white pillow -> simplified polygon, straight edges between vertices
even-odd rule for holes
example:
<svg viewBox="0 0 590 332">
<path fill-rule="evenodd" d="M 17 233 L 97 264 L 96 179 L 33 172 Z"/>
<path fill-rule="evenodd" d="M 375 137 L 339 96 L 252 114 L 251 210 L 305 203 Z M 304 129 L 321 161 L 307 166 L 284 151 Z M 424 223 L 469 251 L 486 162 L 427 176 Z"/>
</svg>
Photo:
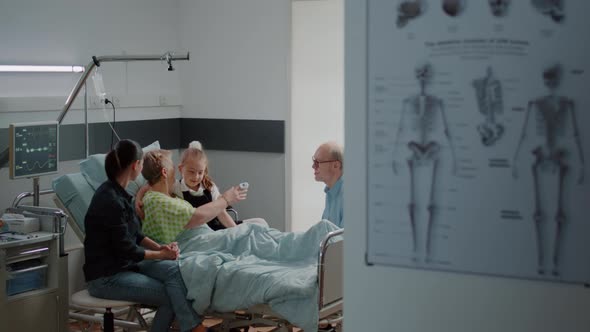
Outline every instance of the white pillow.
<svg viewBox="0 0 590 332">
<path fill-rule="evenodd" d="M 80 169 L 82 174 L 90 186 L 96 191 L 101 184 L 107 180 L 107 177 L 105 169 L 105 160 L 106 154 L 95 154 L 80 162 Z M 140 174 L 137 179 L 129 184 L 127 191 L 134 196 L 138 189 L 146 183 L 146 180 Z M 160 149 L 159 141 L 156 141 L 142 149 L 144 154 L 149 151 Z"/>
</svg>

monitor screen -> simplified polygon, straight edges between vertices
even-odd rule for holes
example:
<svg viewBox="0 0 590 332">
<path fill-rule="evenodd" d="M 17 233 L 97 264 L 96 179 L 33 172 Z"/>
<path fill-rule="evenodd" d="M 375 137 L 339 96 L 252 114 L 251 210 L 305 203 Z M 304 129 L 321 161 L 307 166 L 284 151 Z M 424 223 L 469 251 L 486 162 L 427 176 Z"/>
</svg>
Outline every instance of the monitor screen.
<svg viewBox="0 0 590 332">
<path fill-rule="evenodd" d="M 59 126 L 57 121 L 48 121 L 46 122 L 14 123 L 9 125 L 10 155 L 9 153 L 10 175 L 10 179 L 25 178 L 30 178 L 58 172 L 58 148 Z"/>
</svg>

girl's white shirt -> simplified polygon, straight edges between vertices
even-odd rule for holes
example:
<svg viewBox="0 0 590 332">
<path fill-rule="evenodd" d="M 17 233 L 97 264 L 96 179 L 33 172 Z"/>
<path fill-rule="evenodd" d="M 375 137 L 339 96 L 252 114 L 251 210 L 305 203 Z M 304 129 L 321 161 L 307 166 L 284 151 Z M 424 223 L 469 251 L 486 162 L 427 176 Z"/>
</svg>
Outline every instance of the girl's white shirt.
<svg viewBox="0 0 590 332">
<path fill-rule="evenodd" d="M 183 192 L 187 191 L 193 196 L 203 196 L 204 187 L 199 184 L 199 187 L 196 191 L 188 187 L 183 179 L 180 181 L 175 181 L 173 189 L 173 193 L 179 198 L 183 198 Z M 214 200 L 218 199 L 221 195 L 217 186 L 214 183 L 211 192 L 213 201 Z"/>
</svg>

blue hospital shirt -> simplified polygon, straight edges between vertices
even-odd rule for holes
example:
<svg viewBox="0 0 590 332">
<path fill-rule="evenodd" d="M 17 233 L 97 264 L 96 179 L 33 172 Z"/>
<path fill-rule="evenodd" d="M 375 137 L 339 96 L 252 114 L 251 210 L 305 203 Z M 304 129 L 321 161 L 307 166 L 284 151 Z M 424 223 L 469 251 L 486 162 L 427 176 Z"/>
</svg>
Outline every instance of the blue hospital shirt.
<svg viewBox="0 0 590 332">
<path fill-rule="evenodd" d="M 343 185 L 343 180 L 341 176 L 331 189 L 326 186 L 324 190 L 326 194 L 325 203 L 325 207 L 324 211 L 322 215 L 322 219 L 326 219 L 330 221 L 339 227 L 343 228 L 343 193 L 342 189 Z"/>
</svg>

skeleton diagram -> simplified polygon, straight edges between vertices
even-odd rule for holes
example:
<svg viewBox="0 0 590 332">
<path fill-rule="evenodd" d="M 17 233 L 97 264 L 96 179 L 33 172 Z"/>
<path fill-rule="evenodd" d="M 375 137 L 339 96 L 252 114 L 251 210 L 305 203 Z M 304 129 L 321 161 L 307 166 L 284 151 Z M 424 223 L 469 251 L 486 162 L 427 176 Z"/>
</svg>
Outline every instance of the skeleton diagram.
<svg viewBox="0 0 590 332">
<path fill-rule="evenodd" d="M 551 261 L 553 275 L 559 276 L 559 264 L 561 239 L 566 219 L 563 200 L 564 180 L 569 173 L 571 161 L 571 149 L 567 146 L 575 143 L 579 169 L 578 184 L 582 183 L 584 179 L 584 160 L 580 138 L 575 115 L 574 102 L 567 97 L 555 95 L 555 92 L 561 80 L 562 70 L 560 65 L 556 65 L 544 70 L 543 77 L 545 83 L 551 94 L 536 99 L 529 102 L 521 135 L 513 161 L 513 177 L 518 177 L 517 161 L 523 142 L 529 135 L 529 131 L 533 131 L 532 135 L 538 145 L 533 148 L 532 152 L 534 159 L 532 166 L 532 172 L 534 184 L 534 212 L 533 219 L 535 227 L 537 251 L 538 274 L 545 274 L 544 268 L 547 248 L 551 248 L 551 244 L 545 239 L 544 235 L 553 235 L 552 256 L 547 258 Z M 543 225 L 546 217 L 543 211 L 546 207 L 542 204 L 541 197 L 552 193 L 545 190 L 540 190 L 540 180 L 542 174 L 554 174 L 558 172 L 557 203 L 555 218 L 555 233 L 544 234 Z"/>
<path fill-rule="evenodd" d="M 487 146 L 493 145 L 497 140 L 501 138 L 504 132 L 504 127 L 502 124 L 496 123 L 496 115 L 503 113 L 503 100 L 501 82 L 495 78 L 491 67 L 488 67 L 485 78 L 475 79 L 472 83 L 476 93 L 477 102 L 479 110 L 485 117 L 485 122 L 477 126 L 477 129 L 481 136 L 482 143 Z"/>
<path fill-rule="evenodd" d="M 492 14 L 497 17 L 502 17 L 506 15 L 510 4 L 510 0 L 488 0 L 488 1 Z"/>
<path fill-rule="evenodd" d="M 465 6 L 464 0 L 443 0 L 442 3 L 442 7 L 444 12 L 448 15 L 454 17 L 459 15 L 463 10 Z"/>
<path fill-rule="evenodd" d="M 564 8 L 564 0 L 532 0 L 532 4 L 539 12 L 552 18 L 554 22 L 561 23 L 565 17 Z"/>
<path fill-rule="evenodd" d="M 412 233 L 413 254 L 418 252 L 417 238 L 416 201 L 416 175 L 417 167 L 424 166 L 432 168 L 427 204 L 428 218 L 426 228 L 424 253 L 427 261 L 430 257 L 431 241 L 431 232 L 436 205 L 434 196 L 441 146 L 439 142 L 442 139 L 448 141 L 451 153 L 453 173 L 455 173 L 455 161 L 454 150 L 448 128 L 442 100 L 426 93 L 425 88 L 432 75 L 432 67 L 428 64 L 416 67 L 415 76 L 420 85 L 420 94 L 404 99 L 402 111 L 395 139 L 393 150 L 393 168 L 394 174 L 398 175 L 398 146 L 401 142 L 406 143 L 408 155 L 406 160 L 410 175 L 410 200 L 408 207 Z"/>
<path fill-rule="evenodd" d="M 402 28 L 407 24 L 409 20 L 413 19 L 421 15 L 424 11 L 424 4 L 422 0 L 402 0 L 400 4 L 398 5 L 397 10 L 397 19 L 396 24 L 398 28 Z"/>
</svg>

